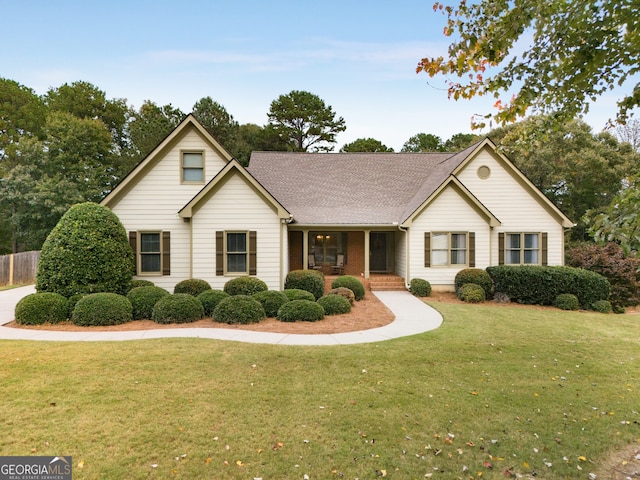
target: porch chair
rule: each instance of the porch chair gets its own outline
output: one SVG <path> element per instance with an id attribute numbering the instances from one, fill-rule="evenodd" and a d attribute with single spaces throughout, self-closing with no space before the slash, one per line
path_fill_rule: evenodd
<path id="1" fill-rule="evenodd" d="M 308 257 L 308 269 L 318 270 L 322 270 L 322 266 L 318 265 L 315 264 L 315 257 L 313 254 L 309 254 Z"/>
<path id="2" fill-rule="evenodd" d="M 344 255 L 342 254 L 338 254 L 337 257 L 336 265 L 332 265 L 331 270 L 333 275 L 334 274 L 343 275 L 344 273 Z"/>

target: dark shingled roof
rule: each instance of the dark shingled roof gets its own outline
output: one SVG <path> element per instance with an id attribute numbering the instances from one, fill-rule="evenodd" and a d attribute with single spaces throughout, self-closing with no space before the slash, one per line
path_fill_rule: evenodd
<path id="1" fill-rule="evenodd" d="M 475 148 L 477 144 L 459 153 L 314 153 L 256 152 L 252 154 L 248 171 L 292 214 L 296 223 L 307 225 L 390 225 L 396 222 L 402 223 L 447 179 L 452 172 Z"/>

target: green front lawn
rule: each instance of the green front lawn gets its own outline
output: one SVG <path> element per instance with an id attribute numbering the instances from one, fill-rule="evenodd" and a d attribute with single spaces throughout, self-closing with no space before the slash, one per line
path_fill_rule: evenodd
<path id="1" fill-rule="evenodd" d="M 588 478 L 614 448 L 640 441 L 640 317 L 494 306 L 433 303 L 445 316 L 443 327 L 429 333 L 382 343 L 333 347 L 304 347 L 261 345 L 194 339 L 170 339 L 121 342 L 53 343 L 0 340 L 3 364 L 0 373 L 0 455 L 73 455 L 74 479 L 169 478 L 281 479 L 386 478 L 406 479 L 509 478 L 509 474 L 535 474 L 543 479 Z"/>

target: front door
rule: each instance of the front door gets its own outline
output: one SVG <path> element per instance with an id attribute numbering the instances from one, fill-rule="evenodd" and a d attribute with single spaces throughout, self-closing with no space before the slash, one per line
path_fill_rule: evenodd
<path id="1" fill-rule="evenodd" d="M 370 263 L 369 268 L 371 272 L 388 272 L 387 259 L 387 236 L 386 232 L 370 232 Z"/>

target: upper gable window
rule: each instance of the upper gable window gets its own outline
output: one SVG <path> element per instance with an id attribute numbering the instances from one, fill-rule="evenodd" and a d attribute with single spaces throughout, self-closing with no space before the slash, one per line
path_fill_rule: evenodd
<path id="1" fill-rule="evenodd" d="M 204 156 L 203 152 L 182 152 L 182 181 L 185 182 L 204 183 Z"/>

